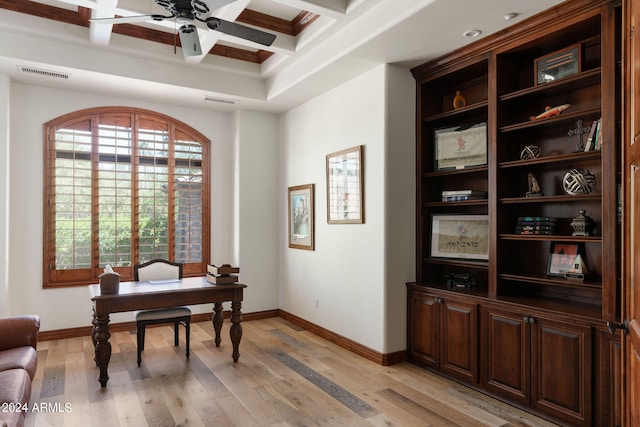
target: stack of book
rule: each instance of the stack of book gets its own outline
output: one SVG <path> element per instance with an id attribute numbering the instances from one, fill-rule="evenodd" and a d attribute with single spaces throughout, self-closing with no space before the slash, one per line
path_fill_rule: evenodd
<path id="1" fill-rule="evenodd" d="M 516 226 L 515 234 L 528 234 L 549 235 L 553 235 L 557 221 L 557 218 L 553 217 L 531 216 L 523 216 L 518 218 Z"/>
<path id="2" fill-rule="evenodd" d="M 222 284 L 230 284 L 237 283 L 238 279 L 239 267 L 233 267 L 228 264 L 224 264 L 218 267 L 214 265 L 208 264 L 207 267 L 207 281 L 213 284 L 219 285 Z"/>
<path id="3" fill-rule="evenodd" d="M 459 201 L 476 200 L 481 200 L 487 198 L 487 192 L 483 191 L 471 190 L 442 190 L 442 201 L 445 202 Z"/>

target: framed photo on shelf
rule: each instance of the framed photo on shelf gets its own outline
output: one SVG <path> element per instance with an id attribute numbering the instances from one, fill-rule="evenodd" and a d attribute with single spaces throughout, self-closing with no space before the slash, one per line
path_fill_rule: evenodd
<path id="1" fill-rule="evenodd" d="M 579 43 L 536 59 L 535 66 L 536 84 L 544 84 L 577 74 L 581 71 L 581 56 L 582 48 L 580 43 Z"/>
<path id="2" fill-rule="evenodd" d="M 309 250 L 314 250 L 314 184 L 308 184 L 288 188 L 288 226 L 289 248 L 293 248 Z"/>
<path id="3" fill-rule="evenodd" d="M 432 216 L 431 257 L 438 257 L 462 259 L 467 259 L 488 260 L 489 250 L 489 219 L 488 215 L 454 215 L 434 214 Z"/>
<path id="4" fill-rule="evenodd" d="M 332 224 L 364 224 L 364 181 L 363 144 L 355 147 L 332 153 L 326 156 L 327 203 L 327 223 Z"/>
<path id="5" fill-rule="evenodd" d="M 579 243 L 552 242 L 550 246 L 550 250 L 547 275 L 552 276 L 565 277 L 565 273 L 567 273 L 573 268 L 575 260 L 581 252 Z"/>
<path id="6" fill-rule="evenodd" d="M 435 171 L 462 169 L 474 166 L 487 165 L 487 122 L 476 122 L 450 127 L 435 129 L 434 133 L 435 149 Z"/>

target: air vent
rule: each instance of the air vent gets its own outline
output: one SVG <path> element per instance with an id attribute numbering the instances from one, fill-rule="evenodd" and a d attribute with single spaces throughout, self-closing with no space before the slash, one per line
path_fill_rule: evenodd
<path id="1" fill-rule="evenodd" d="M 238 100 L 226 99 L 212 96 L 208 95 L 205 95 L 204 98 L 205 101 L 215 102 L 219 103 L 228 104 L 234 105 L 240 102 Z"/>
<path id="2" fill-rule="evenodd" d="M 69 79 L 70 74 L 54 71 L 35 68 L 31 67 L 23 66 L 18 66 L 18 69 L 23 72 L 28 73 L 34 74 L 42 76 L 49 77 L 64 79 Z"/>

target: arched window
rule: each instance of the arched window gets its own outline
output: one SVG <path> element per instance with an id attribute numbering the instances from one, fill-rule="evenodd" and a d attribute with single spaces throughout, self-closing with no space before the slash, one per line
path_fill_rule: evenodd
<path id="1" fill-rule="evenodd" d="M 78 111 L 53 119 L 44 125 L 45 166 L 44 261 L 44 287 L 83 285 L 96 282 L 108 263 L 121 275 L 121 280 L 133 280 L 133 265 L 157 258 L 162 258 L 183 263 L 184 276 L 204 274 L 209 260 L 210 230 L 209 139 L 180 121 L 155 112 L 125 107 L 105 107 Z"/>

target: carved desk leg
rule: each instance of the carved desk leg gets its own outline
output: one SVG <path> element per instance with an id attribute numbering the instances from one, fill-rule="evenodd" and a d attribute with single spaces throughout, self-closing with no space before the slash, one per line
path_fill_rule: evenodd
<path id="1" fill-rule="evenodd" d="M 109 378 L 107 370 L 112 351 L 110 342 L 108 341 L 110 337 L 109 326 L 109 314 L 105 315 L 97 315 L 95 321 L 95 331 L 94 336 L 96 341 L 95 352 L 95 359 L 100 371 L 99 380 L 102 387 L 106 387 L 107 382 Z"/>
<path id="2" fill-rule="evenodd" d="M 95 348 L 97 344 L 96 333 L 97 335 L 97 318 L 95 304 L 94 302 L 92 309 L 93 310 L 92 325 L 93 325 L 91 333 L 91 337 L 94 348 L 94 352 L 95 352 Z M 94 361 L 97 366 L 97 359 L 94 355 Z"/>
<path id="3" fill-rule="evenodd" d="M 233 350 L 232 357 L 236 364 L 240 356 L 239 351 L 239 346 L 242 336 L 242 328 L 241 323 L 242 319 L 241 306 L 241 301 L 237 301 L 233 300 L 231 308 L 232 308 L 231 319 L 230 336 L 233 346 Z"/>
<path id="4" fill-rule="evenodd" d="M 213 325 L 215 333 L 215 340 L 214 340 L 216 347 L 219 347 L 221 342 L 221 331 L 223 324 L 223 307 L 222 303 L 214 302 L 214 308 Z"/>

